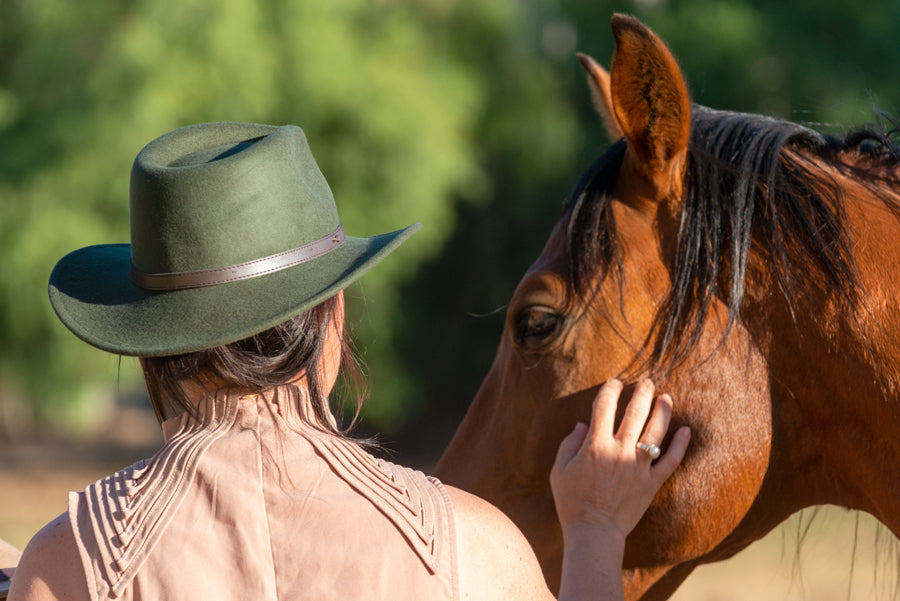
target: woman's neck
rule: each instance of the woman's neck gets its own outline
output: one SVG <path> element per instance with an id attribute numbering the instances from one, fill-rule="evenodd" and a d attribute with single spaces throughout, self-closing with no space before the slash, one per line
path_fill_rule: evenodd
<path id="1" fill-rule="evenodd" d="M 296 405 L 296 411 L 301 420 L 313 427 L 332 431 L 337 429 L 337 422 L 326 403 L 324 418 L 329 422 L 323 425 L 317 414 L 305 375 L 299 375 L 286 383 L 270 386 L 257 390 L 248 389 L 242 392 L 241 398 L 258 397 L 264 400 L 268 405 L 277 406 L 281 403 L 290 402 Z M 205 378 L 202 382 L 192 380 L 181 383 L 185 396 L 191 407 L 196 407 L 207 398 L 219 396 L 220 392 L 232 387 L 223 382 Z M 185 411 L 180 408 L 166 402 L 165 409 L 166 420 L 162 423 L 164 432 L 172 428 L 171 424 L 177 421 Z M 167 429 L 166 424 L 170 424 Z"/>

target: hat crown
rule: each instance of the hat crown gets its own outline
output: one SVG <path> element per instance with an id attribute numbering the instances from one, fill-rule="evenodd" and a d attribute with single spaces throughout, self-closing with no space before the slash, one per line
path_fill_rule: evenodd
<path id="1" fill-rule="evenodd" d="M 175 273 L 209 270 L 247 262 L 293 249 L 329 235 L 340 223 L 332 193 L 313 156 L 304 133 L 299 127 L 230 123 L 208 123 L 181 128 L 154 140 L 139 153 L 132 168 L 130 196 L 132 265 L 145 273 Z"/>

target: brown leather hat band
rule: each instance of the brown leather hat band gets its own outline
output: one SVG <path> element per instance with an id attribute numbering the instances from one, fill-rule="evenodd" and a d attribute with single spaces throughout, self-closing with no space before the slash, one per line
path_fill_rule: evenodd
<path id="1" fill-rule="evenodd" d="M 169 291 L 212 286 L 256 277 L 288 268 L 322 256 L 340 247 L 346 238 L 341 224 L 337 229 L 326 237 L 287 251 L 251 261 L 227 267 L 199 271 L 166 273 L 147 273 L 140 270 L 132 264 L 131 269 L 131 277 L 134 284 L 141 288 L 152 291 Z"/>

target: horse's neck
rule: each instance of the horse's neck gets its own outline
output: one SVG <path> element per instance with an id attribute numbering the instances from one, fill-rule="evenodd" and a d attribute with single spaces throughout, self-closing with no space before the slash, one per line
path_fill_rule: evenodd
<path id="1" fill-rule="evenodd" d="M 896 399 L 900 396 L 900 309 L 900 233 L 900 196 L 893 199 L 896 204 L 894 209 L 877 200 L 849 201 L 847 210 L 862 293 L 862 305 L 858 315 L 857 337 L 870 356 L 877 375 L 884 386 L 886 395 Z M 900 183 L 895 187 L 900 190 Z"/>
<path id="2" fill-rule="evenodd" d="M 900 239 L 900 222 L 880 201 L 854 201 L 848 195 L 847 215 L 861 287 L 861 304 L 855 313 L 843 309 L 833 297 L 822 300 L 821 306 L 797 307 L 792 314 L 785 304 L 769 314 L 767 356 L 771 377 L 774 420 L 773 468 L 784 472 L 781 479 L 793 486 L 800 505 L 831 503 L 862 509 L 876 515 L 900 537 L 900 453 L 900 438 L 895 434 L 900 425 L 900 312 L 900 255 L 895 242 Z"/>

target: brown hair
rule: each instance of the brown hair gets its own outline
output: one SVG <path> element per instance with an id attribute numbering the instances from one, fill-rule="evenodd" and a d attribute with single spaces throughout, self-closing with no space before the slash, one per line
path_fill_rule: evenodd
<path id="1" fill-rule="evenodd" d="M 331 324 L 337 319 L 340 306 L 338 296 L 334 296 L 314 307 L 272 328 L 250 337 L 228 344 L 182 355 L 140 358 L 146 385 L 157 418 L 160 422 L 183 412 L 192 413 L 196 410 L 182 387 L 182 382 L 193 382 L 208 390 L 211 381 L 218 386 L 237 387 L 256 393 L 267 387 L 286 384 L 301 374 L 305 375 L 317 424 L 311 425 L 338 435 L 344 435 L 358 418 L 364 396 L 364 378 L 362 366 L 343 328 L 339 331 L 341 343 L 341 376 L 344 384 L 341 397 L 352 395 L 355 406 L 353 417 L 346 429 L 333 424 L 330 406 L 318 367 L 322 359 L 325 341 Z M 338 408 L 338 420 L 343 413 L 344 404 L 341 398 Z"/>

